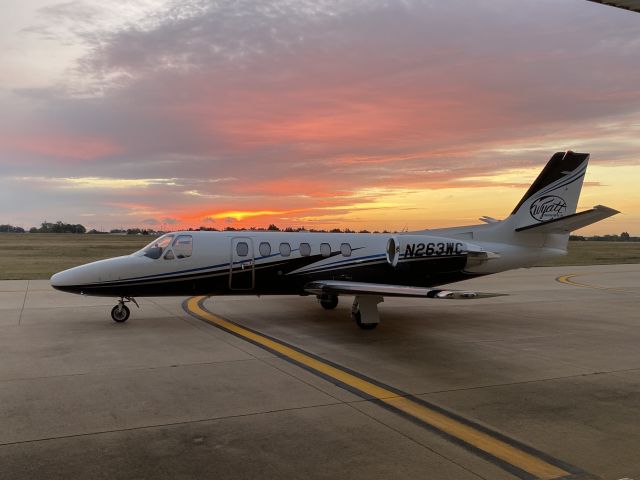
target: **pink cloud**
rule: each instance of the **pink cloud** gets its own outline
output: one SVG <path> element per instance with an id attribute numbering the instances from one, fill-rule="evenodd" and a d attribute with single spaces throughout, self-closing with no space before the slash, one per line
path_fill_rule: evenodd
<path id="1" fill-rule="evenodd" d="M 636 161 L 640 118 L 640 67 L 635 46 L 640 46 L 640 28 L 636 16 L 579 2 L 520 2 L 515 9 L 508 0 L 495 0 L 495 6 L 462 2 L 321 2 L 308 10 L 303 2 L 212 2 L 193 12 L 179 3 L 153 17 L 153 23 L 131 24 L 101 34 L 98 46 L 89 32 L 80 37 L 87 53 L 69 73 L 63 86 L 20 92 L 27 100 L 14 136 L 0 136 L 0 156 L 16 175 L 34 169 L 41 175 L 123 178 L 178 178 L 174 183 L 83 196 L 78 192 L 46 197 L 67 212 L 88 203 L 107 212 L 117 206 L 131 218 L 175 218 L 187 223 L 227 212 L 264 212 L 244 218 L 262 222 L 282 218 L 303 218 L 315 208 L 350 207 L 355 193 L 373 189 L 481 188 L 496 184 L 481 177 L 516 168 L 540 166 L 558 148 L 592 149 L 596 161 L 630 165 Z M 85 15 L 81 10 L 62 8 L 51 21 L 60 21 L 60 15 Z M 51 193 L 40 187 L 42 198 Z"/>
<path id="2" fill-rule="evenodd" d="M 22 135 L 0 136 L 0 149 L 8 153 L 14 152 L 29 153 L 62 159 L 81 160 L 90 160 L 115 155 L 121 153 L 123 149 L 112 141 L 104 138 L 49 134 L 36 134 L 32 135 Z"/>

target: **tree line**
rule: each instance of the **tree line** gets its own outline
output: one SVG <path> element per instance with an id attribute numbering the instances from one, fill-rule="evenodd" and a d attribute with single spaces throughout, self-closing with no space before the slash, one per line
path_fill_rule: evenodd
<path id="1" fill-rule="evenodd" d="M 31 227 L 28 231 L 31 233 L 87 233 L 86 228 L 80 224 L 70 224 L 59 221 L 54 223 L 44 221 L 40 227 Z M 26 232 L 24 228 L 7 224 L 2 224 L 0 227 L 0 232 L 7 233 L 24 233 Z"/>
<path id="2" fill-rule="evenodd" d="M 588 236 L 570 235 L 570 240 L 575 241 L 596 241 L 619 242 L 640 242 L 640 237 L 636 236 L 632 236 L 627 232 L 623 232 L 619 235 L 613 234 Z"/>
<path id="3" fill-rule="evenodd" d="M 30 233 L 46 233 L 105 234 L 109 233 L 114 234 L 141 235 L 157 235 L 163 233 L 147 228 L 112 229 L 108 232 L 94 229 L 88 230 L 82 224 L 72 224 L 59 221 L 54 223 L 45 221 L 38 227 L 32 227 L 27 231 Z M 358 231 L 347 228 L 343 229 L 336 228 L 328 230 L 324 229 L 306 229 L 302 227 L 291 227 L 279 228 L 276 224 L 271 224 L 267 227 L 254 227 L 239 229 L 230 226 L 220 229 L 210 227 L 202 226 L 196 229 L 189 228 L 188 231 L 263 231 L 286 232 L 341 233 L 399 233 L 386 230 L 380 231 L 359 230 Z M 574 235 L 570 235 L 569 239 L 572 241 L 596 241 L 619 242 L 640 242 L 640 236 L 632 236 L 627 232 L 622 232 L 620 235 L 614 234 L 588 236 Z M 8 224 L 0 224 L 0 233 L 26 233 L 25 229 L 21 227 Z"/>

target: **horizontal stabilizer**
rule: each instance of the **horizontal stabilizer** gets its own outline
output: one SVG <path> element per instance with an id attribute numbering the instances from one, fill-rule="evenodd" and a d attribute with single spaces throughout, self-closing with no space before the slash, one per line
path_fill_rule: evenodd
<path id="1" fill-rule="evenodd" d="M 535 233 L 568 233 L 592 224 L 619 213 L 619 211 L 602 205 L 598 205 L 589 210 L 531 225 L 514 229 L 517 233 L 523 231 Z"/>
<path id="2" fill-rule="evenodd" d="M 414 297 L 448 299 L 471 299 L 501 296 L 505 294 L 498 294 L 428 288 L 396 285 L 343 281 L 325 280 L 327 281 L 316 281 L 308 283 L 304 288 L 305 292 L 316 295 L 330 294 L 337 295 L 377 295 L 391 297 Z"/>

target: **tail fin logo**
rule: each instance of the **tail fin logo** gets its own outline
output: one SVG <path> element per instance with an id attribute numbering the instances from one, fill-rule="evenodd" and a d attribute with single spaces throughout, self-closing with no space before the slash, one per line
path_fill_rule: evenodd
<path id="1" fill-rule="evenodd" d="M 564 216 L 566 212 L 567 206 L 566 201 L 561 197 L 553 195 L 547 195 L 537 199 L 531 204 L 530 211 L 530 215 L 536 220 L 540 221 L 540 222 L 552 220 Z"/>

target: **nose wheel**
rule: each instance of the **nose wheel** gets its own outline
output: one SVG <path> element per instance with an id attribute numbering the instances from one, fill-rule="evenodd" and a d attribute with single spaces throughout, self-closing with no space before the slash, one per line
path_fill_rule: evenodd
<path id="1" fill-rule="evenodd" d="M 123 323 L 127 321 L 130 315 L 130 309 L 124 303 L 133 302 L 139 309 L 139 306 L 134 298 L 130 297 L 122 297 L 119 301 L 117 305 L 112 308 L 111 313 L 111 317 L 115 322 L 119 323 Z"/>
<path id="2" fill-rule="evenodd" d="M 114 321 L 118 323 L 123 323 L 127 321 L 130 315 L 130 309 L 125 305 L 120 304 L 113 307 L 111 311 L 111 316 Z"/>

